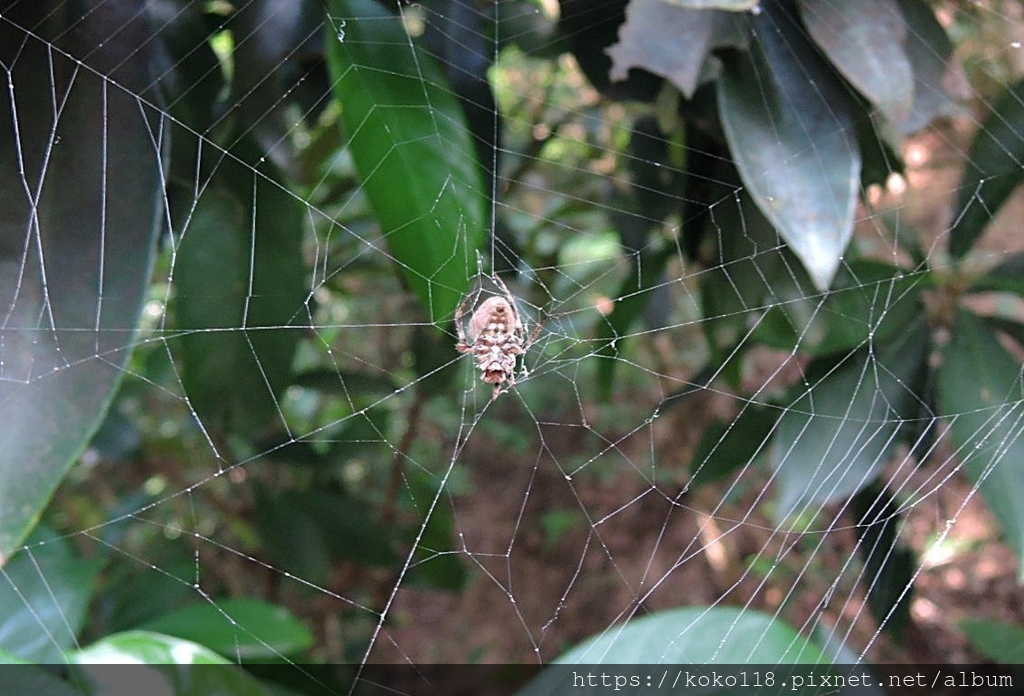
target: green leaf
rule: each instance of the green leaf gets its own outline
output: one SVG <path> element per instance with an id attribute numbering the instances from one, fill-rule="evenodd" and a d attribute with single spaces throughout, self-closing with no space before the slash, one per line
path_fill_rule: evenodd
<path id="1" fill-rule="evenodd" d="M 902 134 L 912 133 L 926 126 L 937 116 L 954 116 L 962 110 L 947 88 L 947 84 L 965 79 L 954 52 L 954 47 L 944 28 L 937 18 L 932 5 L 922 0 L 898 0 L 907 26 L 911 28 L 906 37 L 905 52 L 911 64 L 915 83 L 911 116 L 902 124 Z"/>
<path id="2" fill-rule="evenodd" d="M 799 5 L 803 21 L 811 37 L 846 80 L 870 101 L 892 123 L 898 126 L 909 117 L 913 102 L 914 82 L 910 63 L 904 51 L 907 28 L 897 0 L 872 0 L 867 3 L 834 2 L 830 0 L 800 0 Z"/>
<path id="3" fill-rule="evenodd" d="M 294 655 L 309 648 L 314 643 L 310 631 L 287 609 L 256 599 L 223 599 L 212 603 L 194 604 L 146 623 L 140 629 L 188 640 L 202 645 L 232 660 L 276 659 L 283 655 Z"/>
<path id="4" fill-rule="evenodd" d="M 847 498 L 870 483 L 887 463 L 900 434 L 903 422 L 916 416 L 919 409 L 918 391 L 924 374 L 927 345 L 930 337 L 927 324 L 922 316 L 894 342 L 882 348 L 858 351 L 837 364 L 829 360 L 818 360 L 808 367 L 808 384 L 800 387 L 781 419 L 770 449 L 771 464 L 776 471 L 778 519 Z"/>
<path id="5" fill-rule="evenodd" d="M 131 688 L 133 693 L 171 694 L 175 696 L 205 696 L 210 693 L 225 696 L 269 696 L 270 691 L 243 669 L 201 645 L 169 636 L 141 631 L 133 631 L 107 636 L 85 648 L 66 654 L 67 661 L 77 666 L 73 670 L 77 682 L 88 684 L 94 694 L 120 693 L 125 687 L 125 672 L 130 669 Z"/>
<path id="6" fill-rule="evenodd" d="M 957 315 L 950 340 L 943 352 L 943 361 L 939 368 L 937 393 L 940 413 L 949 423 L 953 441 L 967 477 L 979 487 L 982 496 L 1005 532 L 1008 543 L 1019 559 L 1024 557 L 1024 498 L 1019 494 L 1024 488 L 1024 441 L 1020 436 L 1020 422 L 1024 401 L 1021 365 L 1000 343 L 993 329 L 972 313 L 962 310 Z M 1018 577 L 1024 578 L 1024 563 L 1018 563 Z"/>
<path id="7" fill-rule="evenodd" d="M 749 608 L 729 607 L 687 607 L 660 612 L 634 619 L 622 625 L 610 628 L 602 634 L 584 641 L 555 660 L 555 664 L 647 664 L 652 663 L 691 664 L 695 663 L 742 664 L 828 663 L 818 646 L 776 617 Z"/>
<path id="8" fill-rule="evenodd" d="M 447 85 L 448 81 L 433 59 L 406 33 L 401 21 L 372 0 L 329 0 L 331 23 L 326 36 L 328 63 L 335 95 L 342 108 L 342 121 L 365 192 L 381 224 L 390 251 L 405 278 L 435 323 L 451 316 L 469 287 L 469 277 L 475 270 L 475 253 L 485 238 L 488 193 L 483 189 L 481 169 L 459 103 Z"/>
<path id="9" fill-rule="evenodd" d="M 763 444 L 769 439 L 778 419 L 778 410 L 748 402 L 735 418 L 728 422 L 717 420 L 707 427 L 697 447 L 691 463 L 692 486 L 704 485 L 725 478 L 735 471 L 749 464 L 765 450 Z"/>
<path id="10" fill-rule="evenodd" d="M 671 253 L 667 250 L 646 254 L 641 254 L 630 274 L 622 284 L 616 296 L 620 299 L 615 303 L 613 311 L 598 324 L 594 354 L 605 358 L 598 363 L 598 384 L 603 400 L 610 397 L 619 348 L 617 342 L 629 333 L 629 328 L 643 311 L 652 296 L 648 291 L 662 275 L 667 260 L 674 252 L 674 247 Z"/>
<path id="11" fill-rule="evenodd" d="M 218 99 L 226 84 L 220 62 L 210 43 L 210 26 L 205 20 L 204 7 L 191 3 L 184 4 L 176 0 L 147 0 L 146 7 L 154 38 L 163 50 L 156 56 L 158 62 L 158 84 L 168 112 L 173 115 L 175 120 L 194 132 L 205 133 L 218 121 Z M 194 176 L 197 152 L 193 138 L 176 138 L 172 144 L 172 161 L 192 164 L 192 169 L 177 169 L 184 176 Z"/>
<path id="12" fill-rule="evenodd" d="M 179 348 L 184 368 L 183 381 L 190 403 L 206 426 L 252 432 L 264 427 L 269 419 L 279 415 L 279 395 L 291 379 L 291 366 L 303 323 L 308 325 L 306 275 L 302 257 L 303 225 L 297 201 L 275 181 L 258 172 L 254 173 L 230 159 L 221 163 L 212 186 L 199 196 L 182 230 L 175 267 L 176 295 L 174 306 L 177 327 L 185 332 L 171 348 Z"/>
<path id="13" fill-rule="evenodd" d="M 67 542 L 48 530 L 39 527 L 30 539 L 31 545 L 15 554 L 0 575 L 0 648 L 24 660 L 41 663 L 62 662 L 61 651 L 76 644 L 76 636 L 83 626 L 101 561 L 81 559 L 73 555 Z"/>
<path id="14" fill-rule="evenodd" d="M 713 234 L 721 246 L 717 251 L 716 265 L 700 276 L 701 285 L 702 325 L 712 354 L 718 361 L 726 358 L 740 342 L 745 341 L 753 327 L 758 325 L 769 304 L 774 304 L 775 287 L 791 276 L 778 234 L 748 195 L 740 195 L 736 204 L 723 206 L 716 212 L 712 225 L 726 232 Z"/>
<path id="15" fill-rule="evenodd" d="M 1024 324 L 1019 322 L 1002 317 L 994 316 L 986 316 L 985 321 L 993 328 L 1007 335 L 1016 341 L 1018 345 L 1024 347 Z"/>
<path id="16" fill-rule="evenodd" d="M 877 344 L 886 344 L 898 338 L 924 310 L 920 291 L 933 282 L 931 277 L 907 273 L 901 268 L 880 262 L 868 260 L 856 260 L 848 263 L 837 273 L 833 288 L 815 315 L 815 323 L 822 326 L 809 332 L 813 338 L 810 344 L 802 346 L 820 355 L 854 349 L 873 341 Z"/>
<path id="17" fill-rule="evenodd" d="M 30 694 L 34 696 L 83 696 L 84 692 L 81 688 L 59 678 L 42 667 L 26 665 L 25 666 L 0 668 L 0 694 Z M 0 665 L 12 664 L 0 653 Z"/>
<path id="18" fill-rule="evenodd" d="M 899 542 L 898 530 L 902 522 L 898 504 L 885 488 L 876 484 L 867 487 L 854 496 L 851 507 L 857 520 L 858 554 L 863 558 L 864 566 L 860 581 L 867 596 L 867 603 L 878 624 L 899 642 L 911 620 L 910 608 L 913 597 L 912 586 L 918 564 L 912 551 Z"/>
<path id="19" fill-rule="evenodd" d="M 727 57 L 718 86 L 718 110 L 730 149 L 743 180 L 757 204 L 800 260 L 820 291 L 829 287 L 852 233 L 861 162 L 846 94 L 832 70 L 826 65 L 793 18 L 773 3 L 762 5 L 762 11 L 749 19 L 756 34 L 750 52 L 737 52 Z"/>
<path id="20" fill-rule="evenodd" d="M 972 247 L 990 221 L 1024 178 L 1024 169 L 1020 166 L 1024 157 L 1024 80 L 1009 88 L 996 102 L 992 111 L 980 126 L 966 158 L 966 167 L 958 187 L 959 195 L 953 218 L 954 222 L 949 234 L 949 252 L 955 259 L 964 256 Z"/>
<path id="21" fill-rule="evenodd" d="M 256 524 L 270 560 L 275 566 L 318 584 L 326 583 L 334 560 L 344 558 L 364 565 L 387 566 L 396 562 L 389 543 L 391 536 L 372 516 L 370 510 L 348 497 L 327 491 L 286 491 L 273 495 L 262 489 L 257 489 L 257 503 Z"/>
<path id="22" fill-rule="evenodd" d="M 8 67 L 9 89 L 0 90 L 0 189 L 5 195 L 0 211 L 0 446 L 0 567 L 27 535 L 69 467 L 104 418 L 131 349 L 147 285 L 161 210 L 161 154 L 143 102 L 138 97 L 150 83 L 148 31 L 142 22 L 132 21 L 141 10 L 141 2 L 105 3 L 82 15 L 54 11 L 50 2 L 18 3 L 5 9 L 0 26 L 0 63 Z M 19 27 L 33 27 L 33 35 Z"/>
<path id="23" fill-rule="evenodd" d="M 986 657 L 998 663 L 1020 665 L 1024 660 L 1024 627 L 1005 622 L 992 619 L 974 618 L 968 618 L 960 621 L 959 626 L 975 648 Z"/>
<path id="24" fill-rule="evenodd" d="M 322 368 L 299 373 L 294 380 L 294 384 L 319 391 L 326 394 L 339 394 L 347 398 L 366 397 L 374 396 L 374 400 L 380 397 L 395 392 L 399 387 L 389 375 L 360 371 Z"/>
<path id="25" fill-rule="evenodd" d="M 418 545 L 414 552 L 413 563 L 407 576 L 407 584 L 414 587 L 426 587 L 457 591 L 463 587 L 467 579 L 467 574 L 458 554 L 452 552 L 455 546 L 455 523 L 451 507 L 445 504 L 446 500 L 443 495 L 436 505 L 431 506 L 437 495 L 437 480 L 418 469 L 406 471 L 407 488 L 403 490 L 420 518 L 425 518 L 428 512 L 430 516 L 420 526 L 416 526 L 406 534 L 410 541 L 418 539 Z"/>
<path id="26" fill-rule="evenodd" d="M 1016 253 L 981 276 L 974 280 L 969 289 L 970 292 L 1009 292 L 1024 298 L 1024 253 Z"/>
<path id="27" fill-rule="evenodd" d="M 69 663 L 82 665 L 95 664 L 204 665 L 232 664 L 230 661 L 199 644 L 169 636 L 165 636 L 147 631 L 128 631 L 107 636 L 84 648 L 66 653 L 65 657 Z"/>

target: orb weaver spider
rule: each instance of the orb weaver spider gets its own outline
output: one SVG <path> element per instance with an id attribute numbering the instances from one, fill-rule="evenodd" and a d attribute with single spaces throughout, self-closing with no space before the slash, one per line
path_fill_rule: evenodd
<path id="1" fill-rule="evenodd" d="M 493 276 L 493 281 L 502 294 L 488 297 L 473 310 L 467 323 L 464 318 L 473 299 L 479 293 L 469 293 L 457 309 L 455 319 L 458 341 L 455 347 L 458 352 L 474 354 L 483 382 L 494 385 L 492 401 L 501 393 L 502 385 L 507 383 L 509 389 L 514 386 L 517 357 L 525 354 L 539 334 L 541 326 L 537 326 L 532 335 L 528 335 L 514 296 L 497 276 Z M 524 376 L 526 372 L 525 364 L 522 368 Z"/>

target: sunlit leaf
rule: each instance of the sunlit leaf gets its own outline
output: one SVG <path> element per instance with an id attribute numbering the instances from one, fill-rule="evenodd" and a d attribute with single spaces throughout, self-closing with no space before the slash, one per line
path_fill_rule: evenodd
<path id="1" fill-rule="evenodd" d="M 74 665 L 73 673 L 77 682 L 88 685 L 92 693 L 101 694 L 121 693 L 128 682 L 133 693 L 164 694 L 171 696 L 204 696 L 208 694 L 227 696 L 268 696 L 272 692 L 239 666 L 198 644 L 177 638 L 144 631 L 133 631 L 107 636 L 86 647 L 66 655 L 68 662 Z"/>
<path id="2" fill-rule="evenodd" d="M 328 59 L 335 95 L 342 108 L 342 123 L 366 194 L 379 220 L 386 242 L 400 272 L 435 322 L 451 317 L 468 288 L 470 275 L 475 271 L 475 252 L 484 241 L 488 195 L 482 184 L 481 171 L 459 104 L 433 58 L 416 46 L 398 19 L 372 0 L 331 0 L 329 4 L 331 21 L 326 38 Z"/>

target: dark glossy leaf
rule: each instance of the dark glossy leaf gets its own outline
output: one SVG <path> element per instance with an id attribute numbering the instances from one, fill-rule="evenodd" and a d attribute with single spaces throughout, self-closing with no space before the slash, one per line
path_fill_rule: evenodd
<path id="1" fill-rule="evenodd" d="M 226 80 L 222 66 L 210 43 L 217 26 L 209 21 L 202 5 L 176 0 L 146 0 L 146 7 L 152 28 L 152 42 L 160 49 L 155 52 L 154 72 L 157 77 L 155 86 L 163 98 L 163 106 L 173 119 L 167 120 L 170 135 L 169 182 L 181 181 L 188 191 L 187 200 L 192 198 L 191 182 L 195 176 L 202 151 L 196 144 L 196 134 L 213 135 L 221 113 Z"/>
<path id="2" fill-rule="evenodd" d="M 461 109 L 444 76 L 432 58 L 416 46 L 399 19 L 371 0 L 330 0 L 329 5 L 332 22 L 325 40 L 335 96 L 342 108 L 342 123 L 366 194 L 380 222 L 389 249 L 406 281 L 417 295 L 434 323 L 451 317 L 468 288 L 471 262 L 485 237 L 488 194 L 482 184 L 481 171 Z"/>
<path id="3" fill-rule="evenodd" d="M 691 465 L 691 487 L 707 484 L 727 477 L 734 472 L 752 463 L 756 457 L 765 453 L 767 443 L 778 420 L 779 410 L 749 402 L 731 421 L 716 421 L 706 428 L 693 457 Z"/>
<path id="4" fill-rule="evenodd" d="M 899 542 L 899 529 L 902 522 L 897 503 L 887 490 L 878 485 L 872 485 L 859 492 L 853 499 L 851 509 L 857 521 L 858 553 L 863 560 L 864 568 L 859 581 L 867 596 L 867 603 L 878 624 L 899 642 L 911 620 L 910 609 L 913 594 L 911 590 L 918 563 L 912 551 Z"/>
<path id="5" fill-rule="evenodd" d="M 718 84 L 719 115 L 740 174 L 759 207 L 806 268 L 818 289 L 825 290 L 830 284 L 852 234 L 861 163 L 847 97 L 834 73 L 823 61 L 795 21 L 780 4 L 767 4 L 749 20 L 756 37 L 749 52 L 730 53 Z"/>
<path id="6" fill-rule="evenodd" d="M 965 170 L 958 188 L 959 194 L 949 235 L 949 252 L 955 259 L 964 256 L 973 246 L 991 220 L 1024 178 L 1024 80 L 1008 89 L 996 102 L 991 112 L 982 123 L 968 152 Z"/>
<path id="7" fill-rule="evenodd" d="M 74 556 L 67 542 L 49 531 L 38 529 L 30 539 L 33 544 L 14 555 L 0 575 L 0 648 L 25 660 L 42 663 L 62 662 L 61 651 L 75 645 L 77 635 L 83 626 L 97 575 L 102 564 L 99 560 L 86 560 Z"/>
<path id="8" fill-rule="evenodd" d="M 902 133 L 908 134 L 919 130 L 939 116 L 953 116 L 962 110 L 947 87 L 951 83 L 966 84 L 966 79 L 954 53 L 954 47 L 943 26 L 939 23 L 932 5 L 924 0 L 898 0 L 909 29 L 905 51 L 911 63 L 915 86 L 911 116 L 903 123 Z"/>
<path id="9" fill-rule="evenodd" d="M 485 10 L 473 0 L 434 0 L 434 6 L 427 15 L 421 43 L 442 68 L 460 105 L 476 151 L 476 159 L 484 174 L 483 179 L 486 191 L 496 191 L 492 173 L 496 164 L 500 170 L 504 152 L 499 139 L 504 129 L 496 106 L 489 76 L 496 50 L 493 23 L 497 9 L 494 5 Z M 510 28 L 502 26 L 502 33 Z"/>
<path id="10" fill-rule="evenodd" d="M 980 618 L 967 618 L 960 621 L 959 627 L 978 651 L 988 658 L 998 663 L 1016 665 L 1024 663 L 1024 627 L 1003 621 Z"/>
<path id="11" fill-rule="evenodd" d="M 131 629 L 179 607 L 186 606 L 195 600 L 196 592 L 192 586 L 195 574 L 195 562 L 193 550 L 182 545 L 165 545 L 153 556 L 148 556 L 147 561 L 160 568 L 162 572 L 153 572 L 149 567 L 118 554 L 111 554 L 110 565 L 105 571 L 100 591 L 95 600 L 92 615 L 98 625 L 107 633 Z M 129 497 L 123 509 L 133 512 L 146 503 Z M 108 544 L 127 543 L 123 539 L 103 539 Z"/>
<path id="12" fill-rule="evenodd" d="M 327 491 L 285 491 L 275 495 L 259 489 L 257 496 L 256 524 L 268 555 L 274 565 L 318 584 L 325 583 L 335 559 L 346 559 L 364 565 L 390 565 L 396 562 L 390 544 L 391 534 L 378 523 L 369 509 L 348 497 Z"/>
<path id="13" fill-rule="evenodd" d="M 294 128 L 294 115 L 289 116 L 287 111 L 300 93 L 299 86 L 310 78 L 312 65 L 302 62 L 309 56 L 319 56 L 322 52 L 320 25 L 323 20 L 323 9 L 320 2 L 268 0 L 249 0 L 237 5 L 230 24 L 234 47 L 232 58 L 234 66 L 228 112 L 223 119 L 235 121 L 231 124 L 237 133 L 251 134 L 269 159 L 283 169 L 289 168 L 294 156 L 290 131 Z M 303 116 L 315 119 L 318 109 Z"/>
<path id="14" fill-rule="evenodd" d="M 927 324 L 922 316 L 912 325 L 907 327 L 900 339 L 872 353 L 862 349 L 837 363 L 821 360 L 808 367 L 810 384 L 800 387 L 781 419 L 770 450 L 778 488 L 777 518 L 781 519 L 808 509 L 816 510 L 831 502 L 843 500 L 872 482 L 886 464 L 901 434 L 901 423 L 918 415 L 919 403 L 916 393 L 920 390 L 926 366 L 926 353 L 930 337 Z"/>
<path id="15" fill-rule="evenodd" d="M 353 399 L 359 396 L 375 396 L 380 397 L 394 392 L 398 387 L 389 375 L 366 372 L 323 368 L 304 372 L 297 375 L 294 380 L 295 385 L 316 390 L 328 394 L 339 394 Z"/>
<path id="16" fill-rule="evenodd" d="M 556 59 L 568 50 L 557 33 L 555 24 L 546 13 L 537 11 L 537 7 L 529 0 L 514 0 L 495 4 L 500 15 L 499 20 L 502 29 L 498 37 L 502 48 L 507 44 L 513 44 L 526 55 L 536 58 L 552 60 Z"/>
<path id="17" fill-rule="evenodd" d="M 1024 488 L 1024 440 L 1020 436 L 1020 422 L 1024 393 L 1020 363 L 1002 346 L 993 330 L 973 314 L 963 310 L 958 313 L 949 343 L 945 347 L 938 375 L 938 401 L 941 414 L 949 423 L 956 454 L 960 459 L 967 477 L 978 486 L 983 498 L 1004 530 L 1009 545 L 1019 558 L 1024 558 L 1024 498 L 1019 494 Z M 1024 578 L 1024 563 L 1020 563 L 1018 575 Z"/>
<path id="18" fill-rule="evenodd" d="M 309 648 L 313 642 L 312 634 L 293 614 L 283 607 L 272 605 L 259 599 L 221 599 L 213 603 L 194 604 L 165 615 L 140 626 L 141 630 L 172 636 L 200 644 L 231 660 L 253 660 L 278 658 L 282 655 L 294 655 Z"/>
<path id="19" fill-rule="evenodd" d="M 22 667 L 5 667 L 0 670 L 0 694 L 24 694 L 34 696 L 84 696 L 88 694 L 79 687 L 61 679 L 43 667 L 26 665 Z M 10 664 L 0 654 L 0 665 Z"/>
<path id="20" fill-rule="evenodd" d="M 409 486 L 404 490 L 407 501 L 422 521 L 422 526 L 417 526 L 407 532 L 407 538 L 418 541 L 406 581 L 411 586 L 428 587 L 456 591 L 463 587 L 467 579 L 467 574 L 458 554 L 452 552 L 455 543 L 454 522 L 451 507 L 443 493 L 435 505 L 434 501 L 438 494 L 438 481 L 418 469 L 411 469 L 406 472 L 405 480 Z"/>
<path id="21" fill-rule="evenodd" d="M 630 327 L 643 312 L 651 298 L 650 289 L 657 283 L 669 258 L 674 255 L 675 250 L 666 250 L 648 254 L 642 254 L 616 295 L 619 299 L 615 304 L 613 311 L 598 324 L 597 333 L 597 346 L 594 351 L 595 355 L 607 357 L 598 364 L 598 385 L 603 398 L 607 399 L 610 395 L 618 350 L 618 341 L 627 335 Z"/>
<path id="22" fill-rule="evenodd" d="M 224 77 L 220 63 L 209 42 L 211 26 L 206 22 L 202 6 L 177 0 L 146 0 L 146 5 L 154 39 L 163 49 L 156 54 L 158 79 L 157 86 L 164 98 L 165 108 L 176 120 L 194 132 L 205 133 L 214 124 L 219 95 L 224 88 Z M 193 169 L 180 169 L 186 176 L 193 172 L 196 149 L 191 138 L 182 138 L 180 146 L 173 151 L 172 160 L 184 160 L 193 163 Z"/>
<path id="23" fill-rule="evenodd" d="M 985 321 L 995 329 L 1011 337 L 1022 347 L 1024 347 L 1024 324 L 1008 319 L 1002 317 L 986 316 Z"/>
<path id="24" fill-rule="evenodd" d="M 594 353 L 613 359 L 618 355 L 618 340 L 628 335 L 633 324 L 643 316 L 650 328 L 665 326 L 672 301 L 664 268 L 676 251 L 675 247 L 665 244 L 652 246 L 652 240 L 656 240 L 659 221 L 680 209 L 679 192 L 684 191 L 681 197 L 688 198 L 688 187 L 694 185 L 694 178 L 682 177 L 672 160 L 671 146 L 653 117 L 645 116 L 636 119 L 630 138 L 628 168 L 631 180 L 628 195 L 622 195 L 618 202 L 619 210 L 609 213 L 612 226 L 618 231 L 621 248 L 633 256 L 630 272 L 615 294 L 619 299 L 612 310 L 597 326 L 597 343 Z M 602 399 L 609 399 L 615 369 L 620 361 L 609 359 L 598 362 L 598 384 Z"/>
<path id="25" fill-rule="evenodd" d="M 362 412 L 353 414 L 344 420 L 340 429 L 332 438 L 331 454 L 344 460 L 350 459 L 364 452 L 376 450 L 376 455 L 386 451 L 389 455 L 392 451 L 387 439 L 392 412 L 388 407 L 379 406 Z"/>
<path id="26" fill-rule="evenodd" d="M 295 495 L 275 494 L 257 486 L 255 501 L 255 525 L 262 541 L 262 545 L 268 561 L 278 570 L 289 573 L 315 585 L 324 586 L 329 578 L 331 562 L 326 536 L 313 517 L 307 514 L 305 508 L 293 504 Z"/>
<path id="27" fill-rule="evenodd" d="M 820 355 L 855 349 L 872 341 L 876 344 L 885 344 L 899 337 L 924 310 L 920 292 L 933 281 L 929 276 L 905 273 L 901 268 L 870 260 L 858 260 L 845 265 L 837 274 L 834 286 L 815 315 L 814 321 L 816 325 L 811 331 L 812 337 L 804 347 Z"/>
<path id="28" fill-rule="evenodd" d="M 418 326 L 414 330 L 412 339 L 413 369 L 421 379 L 417 382 L 417 389 L 426 394 L 444 393 L 450 386 L 457 372 L 452 369 L 447 369 L 452 363 L 454 342 L 449 335 L 428 331 L 426 327 Z"/>
<path id="29" fill-rule="evenodd" d="M 104 418 L 131 348 L 145 294 L 161 210 L 161 154 L 155 117 L 138 97 L 150 83 L 148 32 L 142 0 L 113 3 L 85 2 L 74 16 L 56 2 L 17 3 L 7 8 L 0 22 L 0 61 L 8 70 L 9 89 L 0 90 L 0 189 L 5 194 L 0 216 L 0 413 L 0 566 L 27 535 L 68 468 Z M 32 36 L 18 27 L 33 27 Z"/>
<path id="30" fill-rule="evenodd" d="M 1024 298 L 1024 253 L 1017 253 L 1009 257 L 1004 261 L 973 281 L 969 289 L 972 292 L 1009 292 Z"/>
<path id="31" fill-rule="evenodd" d="M 743 337 L 747 336 L 765 307 L 765 299 L 770 291 L 770 279 L 779 278 L 783 259 L 778 250 L 782 243 L 768 221 L 752 203 L 749 196 L 743 196 L 734 204 L 721 206 L 710 223 L 714 226 L 713 236 L 719 243 L 714 266 L 700 276 L 702 312 L 704 319 L 702 324 L 712 355 L 719 356 L 723 350 L 731 350 Z"/>
<path id="32" fill-rule="evenodd" d="M 346 559 L 364 565 L 389 566 L 397 561 L 392 551 L 392 534 L 379 523 L 371 509 L 348 497 L 324 491 L 311 491 L 284 496 L 296 507 L 303 506 L 316 522 L 326 539 L 326 545 L 333 558 Z"/>
<path id="33" fill-rule="evenodd" d="M 893 124 L 900 125 L 910 116 L 913 100 L 914 84 L 910 61 L 904 51 L 907 33 L 907 27 L 897 0 L 871 0 L 867 3 L 835 2 L 828 0 L 800 0 L 799 5 L 804 23 L 811 37 L 845 79 L 857 89 Z"/>
<path id="34" fill-rule="evenodd" d="M 178 329 L 185 333 L 171 347 L 179 350 L 184 367 L 183 379 L 187 397 L 205 426 L 251 433 L 265 426 L 269 419 L 282 416 L 278 408 L 279 394 L 290 381 L 292 360 L 304 323 L 308 324 L 304 264 L 301 256 L 303 222 L 295 199 L 276 183 L 227 160 L 217 174 L 216 184 L 200 195 L 181 232 L 175 274 L 177 293 L 173 309 Z"/>

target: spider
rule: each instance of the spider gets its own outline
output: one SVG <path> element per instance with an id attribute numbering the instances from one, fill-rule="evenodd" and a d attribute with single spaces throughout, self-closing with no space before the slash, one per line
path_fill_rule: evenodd
<path id="1" fill-rule="evenodd" d="M 467 295 L 456 311 L 455 320 L 458 337 L 457 352 L 474 354 L 483 382 L 495 385 L 492 400 L 501 393 L 501 385 L 507 382 L 509 387 L 515 386 L 515 372 L 517 356 L 525 354 L 539 333 L 540 325 L 532 335 L 528 336 L 514 297 L 500 279 L 494 275 L 493 280 L 503 294 L 489 297 L 478 305 L 473 311 L 466 327 L 463 319 L 474 294 Z"/>

